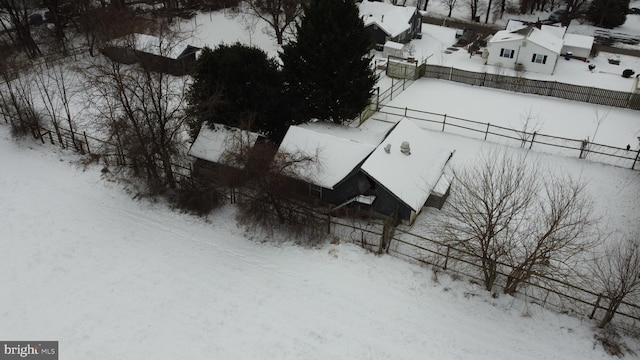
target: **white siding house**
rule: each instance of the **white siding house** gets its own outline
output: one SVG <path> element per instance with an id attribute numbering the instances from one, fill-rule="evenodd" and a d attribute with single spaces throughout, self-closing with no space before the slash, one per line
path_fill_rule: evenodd
<path id="1" fill-rule="evenodd" d="M 528 26 L 519 29 L 498 31 L 487 43 L 487 64 L 496 66 L 500 65 L 505 67 L 514 69 L 519 68 L 525 71 L 547 74 L 553 74 L 557 61 L 560 56 L 563 44 L 563 40 L 548 32 L 545 32 L 532 26 Z"/>

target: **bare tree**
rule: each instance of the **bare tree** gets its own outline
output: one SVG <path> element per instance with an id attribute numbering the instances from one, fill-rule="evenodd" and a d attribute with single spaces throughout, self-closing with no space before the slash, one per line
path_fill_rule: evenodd
<path id="1" fill-rule="evenodd" d="M 473 22 L 478 16 L 478 12 L 481 5 L 482 5 L 481 0 L 465 0 L 466 4 L 469 6 L 470 12 L 470 18 Z"/>
<path id="2" fill-rule="evenodd" d="M 182 134 L 186 131 L 185 123 L 187 119 L 185 112 L 187 85 L 184 79 L 159 72 L 153 71 L 143 66 L 130 66 L 117 63 L 101 58 L 95 58 L 93 63 L 85 71 L 90 99 L 95 105 L 95 110 L 109 136 L 109 142 L 114 145 L 104 152 L 120 154 L 137 176 L 143 177 L 146 181 L 147 189 L 153 193 L 163 191 L 167 188 L 176 188 L 176 177 L 173 164 L 179 163 L 184 150 L 185 142 Z M 161 51 L 170 51 L 170 46 L 161 46 Z M 170 44 L 169 37 L 163 40 L 165 44 Z"/>
<path id="3" fill-rule="evenodd" d="M 270 31 L 269 34 L 273 36 L 279 45 L 283 44 L 285 35 L 288 31 L 292 31 L 296 21 L 303 14 L 303 8 L 304 0 L 245 0 L 246 5 L 243 16 L 249 16 L 256 17 L 266 22 L 269 26 Z"/>
<path id="4" fill-rule="evenodd" d="M 254 149 L 239 151 L 234 151 L 230 158 L 233 164 L 240 160 L 245 162 L 243 189 L 244 195 L 240 196 L 238 202 L 240 222 L 254 227 L 258 227 L 272 234 L 276 229 L 295 236 L 298 240 L 310 244 L 317 242 L 326 235 L 326 218 L 317 209 L 313 209 L 308 201 L 308 185 L 300 174 L 301 167 L 312 167 L 319 166 L 316 155 L 311 155 L 301 152 L 290 153 L 282 152 L 277 152 L 274 146 L 267 142 L 258 142 Z M 238 143 L 245 144 L 246 140 Z"/>
<path id="5" fill-rule="evenodd" d="M 445 213 L 443 232 L 446 240 L 469 255 L 468 260 L 478 264 L 482 272 L 485 289 L 491 291 L 500 272 L 501 265 L 507 258 L 511 251 L 512 235 L 523 223 L 525 214 L 533 202 L 540 186 L 536 180 L 539 173 L 537 166 L 527 165 L 524 156 L 510 156 L 503 150 L 481 154 L 475 166 L 454 171 L 455 184 L 452 190 L 450 199 L 443 209 Z"/>
<path id="6" fill-rule="evenodd" d="M 634 297 L 640 295 L 640 237 L 637 231 L 626 236 L 619 242 L 609 244 L 605 247 L 603 256 L 594 260 L 590 269 L 590 273 L 594 288 L 600 291 L 609 302 L 605 310 L 605 314 L 597 326 L 603 328 L 612 321 L 619 307 L 624 301 L 628 301 Z"/>
<path id="7" fill-rule="evenodd" d="M 6 31 L 14 44 L 22 48 L 30 58 L 34 58 L 42 54 L 32 35 L 29 20 L 29 9 L 26 0 L 0 0 L 0 10 L 7 15 L 10 24 L 15 31 L 16 38 L 14 38 L 10 31 Z M 5 30 L 9 30 L 5 22 L 1 22 Z"/>
<path id="8" fill-rule="evenodd" d="M 37 138 L 42 124 L 42 118 L 40 112 L 36 107 L 33 95 L 33 82 L 29 74 L 28 69 L 23 66 L 5 61 L 0 63 L 0 80 L 4 81 L 4 85 L 0 92 L 0 114 L 11 126 L 12 136 L 21 137 L 31 134 Z"/>
<path id="9" fill-rule="evenodd" d="M 520 127 L 518 131 L 516 131 L 517 136 L 521 139 L 521 147 L 524 148 L 528 142 L 532 140 L 533 134 L 537 132 L 543 127 L 544 121 L 540 117 L 540 112 L 534 113 L 531 107 L 529 107 L 519 114 L 520 116 Z"/>
<path id="10" fill-rule="evenodd" d="M 591 233 L 596 220 L 593 216 L 591 203 L 581 183 L 567 176 L 549 176 L 537 163 L 526 159 L 525 155 L 511 155 L 504 150 L 481 154 L 475 166 L 454 172 L 455 184 L 449 202 L 444 208 L 444 232 L 447 242 L 467 255 L 467 261 L 477 263 L 482 273 L 485 289 L 491 292 L 500 274 L 506 274 L 505 294 L 515 294 L 519 287 L 535 278 L 560 274 L 569 274 L 572 266 L 568 264 L 598 241 Z"/>
<path id="11" fill-rule="evenodd" d="M 63 63 L 49 67 L 42 65 L 35 68 L 32 72 L 41 102 L 47 115 L 54 126 L 59 143 L 64 144 L 61 131 L 62 121 L 69 132 L 73 147 L 77 150 L 82 150 L 76 140 L 75 110 L 71 110 L 76 108 L 72 102 L 73 98 L 78 95 L 78 91 L 70 84 L 75 72 Z"/>
<path id="12" fill-rule="evenodd" d="M 457 0 L 439 0 L 445 5 L 446 5 L 449 11 L 447 17 L 451 17 L 453 9 L 457 8 L 458 7 L 458 3 Z"/>
<path id="13" fill-rule="evenodd" d="M 584 254 L 595 246 L 599 238 L 594 231 L 597 220 L 593 214 L 593 205 L 586 192 L 583 184 L 567 176 L 547 176 L 541 186 L 542 190 L 535 200 L 534 206 L 527 208 L 526 221 L 513 233 L 514 245 L 510 249 L 508 259 L 509 270 L 504 290 L 506 294 L 514 295 L 520 286 L 533 279 L 550 276 L 557 278 L 563 275 L 571 276 L 575 267 L 575 262 L 582 260 L 579 255 Z"/>

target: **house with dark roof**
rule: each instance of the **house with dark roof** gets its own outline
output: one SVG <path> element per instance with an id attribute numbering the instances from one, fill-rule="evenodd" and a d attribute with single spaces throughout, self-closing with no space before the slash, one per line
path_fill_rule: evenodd
<path id="1" fill-rule="evenodd" d="M 405 7 L 381 2 L 365 0 L 359 4 L 359 15 L 362 19 L 366 28 L 370 30 L 375 44 L 379 44 L 384 45 L 387 41 L 391 41 L 399 43 L 408 43 L 411 39 L 415 38 L 421 33 L 422 25 L 422 16 L 416 7 Z"/>
<path id="2" fill-rule="evenodd" d="M 295 170 L 296 176 L 308 183 L 309 195 L 329 203 L 338 208 L 354 203 L 367 207 L 376 215 L 391 219 L 396 223 L 403 222 L 411 225 L 418 214 L 425 205 L 440 208 L 449 193 L 451 178 L 444 174 L 444 170 L 454 152 L 411 121 L 405 118 L 385 132 L 378 133 L 345 126 L 320 122 L 290 127 L 278 151 L 288 153 L 302 152 L 319 160 L 315 163 L 305 163 Z"/>

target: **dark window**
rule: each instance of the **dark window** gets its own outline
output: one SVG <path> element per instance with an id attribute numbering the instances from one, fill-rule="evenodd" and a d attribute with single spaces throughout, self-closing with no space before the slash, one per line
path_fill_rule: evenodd
<path id="1" fill-rule="evenodd" d="M 502 48 L 500 53 L 500 57 L 511 58 L 515 57 L 514 56 L 514 51 L 510 49 L 508 49 Z"/>
<path id="2" fill-rule="evenodd" d="M 532 62 L 544 64 L 546 64 L 547 56 L 548 55 L 537 54 L 533 54 L 532 58 Z"/>

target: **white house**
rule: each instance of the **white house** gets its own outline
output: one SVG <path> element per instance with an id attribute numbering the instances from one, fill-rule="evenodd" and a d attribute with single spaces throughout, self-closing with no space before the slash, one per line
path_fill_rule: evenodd
<path id="1" fill-rule="evenodd" d="M 497 32 L 487 43 L 487 49 L 488 53 L 487 64 L 492 65 L 500 64 L 509 68 L 516 68 L 516 64 L 523 64 L 520 68 L 529 71 L 547 74 L 552 74 L 556 63 L 550 61 L 571 52 L 573 58 L 586 59 L 590 56 L 594 41 L 594 37 L 590 36 L 567 33 L 567 27 L 549 25 L 533 24 L 528 24 L 515 20 L 509 20 L 505 30 Z M 544 57 L 535 59 L 543 62 L 535 62 L 532 51 L 520 51 L 525 47 L 533 42 L 533 47 L 543 47 L 536 50 L 541 54 L 547 55 L 546 62 Z"/>
<path id="2" fill-rule="evenodd" d="M 533 26 L 525 26 L 511 30 L 502 30 L 493 35 L 487 44 L 487 64 L 526 71 L 547 74 L 553 74 L 557 61 L 561 54 L 563 45 L 563 40 L 548 32 L 543 31 Z"/>

